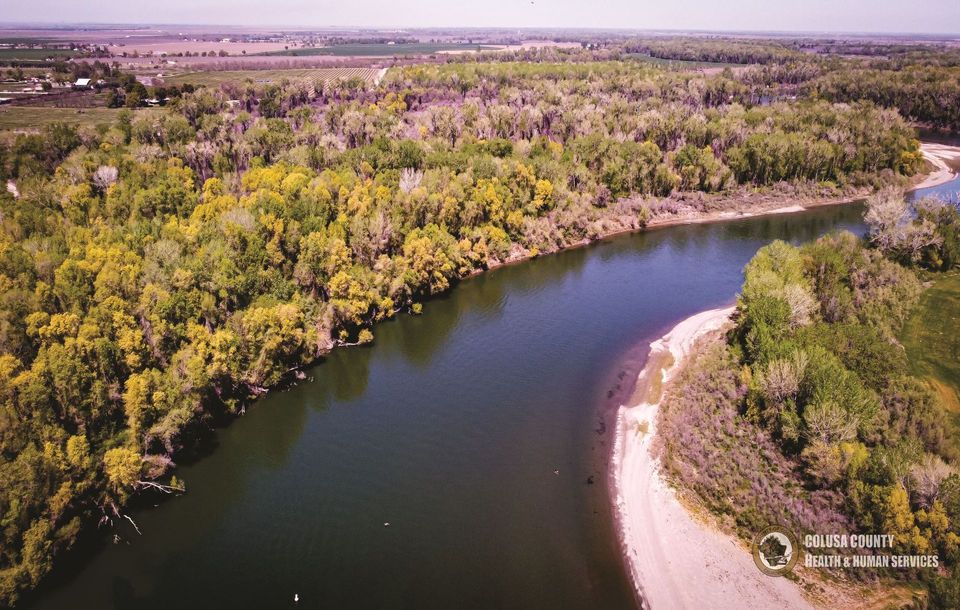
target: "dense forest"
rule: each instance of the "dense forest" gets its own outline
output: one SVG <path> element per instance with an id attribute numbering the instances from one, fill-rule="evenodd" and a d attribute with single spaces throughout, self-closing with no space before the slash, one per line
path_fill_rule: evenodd
<path id="1" fill-rule="evenodd" d="M 896 336 L 923 289 L 918 274 L 955 269 L 960 251 L 960 214 L 955 206 L 928 199 L 909 206 L 898 193 L 885 191 L 870 199 L 866 216 L 871 233 L 865 241 L 849 233 L 834 234 L 798 248 L 779 241 L 764 248 L 747 265 L 733 329 L 725 342 L 714 343 L 678 380 L 685 390 L 666 399 L 661 417 L 661 449 L 667 471 L 735 529 L 747 536 L 770 523 L 781 523 L 800 532 L 880 532 L 894 534 L 897 554 L 936 554 L 952 568 L 960 558 L 960 479 L 955 466 L 960 456 L 960 444 L 949 433 L 947 412 L 936 390 L 913 374 Z M 940 577 L 936 571 L 914 570 L 908 576 L 926 579 L 931 586 L 930 607 L 957 608 L 960 577 Z M 852 578 L 874 578 L 882 574 L 851 571 Z"/>
<path id="2" fill-rule="evenodd" d="M 241 84 L 183 92 L 163 108 L 123 112 L 117 124 L 101 130 L 58 124 L 0 142 L 0 178 L 17 186 L 0 194 L 0 603 L 12 604 L 42 578 L 90 525 L 116 522 L 133 494 L 182 490 L 172 471 L 179 451 L 195 442 L 218 416 L 240 412 L 248 402 L 336 346 L 372 342 L 372 324 L 402 312 L 419 313 L 421 301 L 474 272 L 628 229 L 673 212 L 678 200 L 791 185 L 796 189 L 901 186 L 924 166 L 914 129 L 895 111 L 865 100 L 839 104 L 813 96 L 763 101 L 764 83 L 728 72 L 709 75 L 656 68 L 630 61 L 486 62 L 451 60 L 448 64 L 397 68 L 376 89 L 358 82 Z M 918 287 L 909 272 L 842 238 L 840 254 L 822 246 L 826 276 L 815 286 L 798 253 L 784 283 L 801 285 L 804 308 L 818 297 L 827 302 L 804 310 L 810 321 L 849 329 L 851 342 L 884 351 L 881 340 Z M 765 300 L 763 282 L 744 295 L 743 357 L 758 373 L 788 345 L 807 345 L 826 375 L 843 375 L 864 410 L 862 427 L 843 437 L 859 455 L 882 441 L 872 423 L 882 378 L 852 378 L 857 352 L 810 337 L 786 341 L 809 325 L 781 329 L 785 307 L 777 297 Z M 751 386 L 751 421 L 776 428 L 790 448 L 830 477 L 835 445 L 808 447 L 802 440 L 803 414 L 785 415 L 764 399 L 757 380 Z M 916 433 L 932 456 L 943 450 L 928 415 L 897 412 L 897 426 Z M 850 286 L 853 260 L 882 275 L 879 285 Z M 905 402 L 920 391 L 904 381 Z"/>
<path id="3" fill-rule="evenodd" d="M 829 40 L 714 40 L 692 37 L 688 38 L 644 38 L 605 42 L 576 50 L 548 48 L 527 49 L 506 53 L 486 53 L 458 56 L 456 61 L 465 63 L 503 61 L 587 63 L 602 60 L 622 60 L 638 59 L 665 60 L 654 65 L 679 72 L 715 64 L 717 69 L 726 68 L 728 78 L 749 86 L 754 101 L 797 97 L 817 97 L 837 102 L 872 101 L 883 107 L 897 109 L 905 117 L 930 127 L 960 131 L 960 51 L 950 47 Z"/>

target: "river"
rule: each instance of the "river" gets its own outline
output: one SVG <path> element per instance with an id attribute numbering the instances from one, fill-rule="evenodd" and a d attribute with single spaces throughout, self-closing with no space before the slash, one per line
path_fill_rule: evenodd
<path id="1" fill-rule="evenodd" d="M 628 609 L 636 607 L 611 520 L 605 467 L 612 439 L 611 416 L 646 354 L 641 349 L 677 321 L 699 311 L 732 303 L 742 280 L 741 270 L 758 248 L 778 237 L 798 244 L 839 228 L 861 233 L 862 204 L 713 224 L 677 226 L 613 238 L 595 245 L 509 266 L 466 280 L 449 293 L 426 303 L 422 317 L 404 316 L 376 327 L 373 346 L 338 350 L 309 371 L 307 381 L 267 396 L 221 431 L 207 455 L 177 469 L 189 493 L 131 513 L 143 534 L 122 525 L 119 544 L 107 540 L 73 554 L 29 606 L 35 608 L 268 608 L 292 606 L 303 608 L 399 609 L 500 608 Z"/>

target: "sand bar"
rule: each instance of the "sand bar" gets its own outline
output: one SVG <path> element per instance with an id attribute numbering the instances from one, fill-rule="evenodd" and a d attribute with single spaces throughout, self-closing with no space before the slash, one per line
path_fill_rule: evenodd
<path id="1" fill-rule="evenodd" d="M 635 405 L 619 407 L 612 464 L 613 492 L 622 545 L 630 575 L 645 608 L 659 609 L 712 608 L 812 608 L 797 585 L 787 579 L 767 576 L 758 570 L 749 551 L 742 542 L 698 520 L 680 503 L 674 490 L 661 475 L 658 461 L 651 452 L 651 442 L 656 433 L 661 390 L 673 379 L 699 338 L 720 329 L 729 321 L 733 307 L 702 312 L 681 322 L 662 338 L 652 344 L 647 363 L 639 377 Z"/>

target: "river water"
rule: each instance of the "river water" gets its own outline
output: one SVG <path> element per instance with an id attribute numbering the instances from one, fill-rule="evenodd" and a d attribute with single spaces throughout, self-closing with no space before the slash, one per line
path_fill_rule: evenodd
<path id="1" fill-rule="evenodd" d="M 289 390 L 270 394 L 218 434 L 210 454 L 177 470 L 189 493 L 131 513 L 144 534 L 120 527 L 121 541 L 75 552 L 30 606 L 37 608 L 213 608 L 488 609 L 630 609 L 636 605 L 622 562 L 610 511 L 605 467 L 612 439 L 611 413 L 645 356 L 641 347 L 692 313 L 734 302 L 743 266 L 758 249 L 775 238 L 801 243 L 838 228 L 862 233 L 862 205 L 854 204 L 785 215 L 667 228 L 613 238 L 598 244 L 503 268 L 466 280 L 445 296 L 428 301 L 420 317 L 403 316 L 377 327 L 373 346 L 338 350 L 307 372 L 310 378 Z"/>

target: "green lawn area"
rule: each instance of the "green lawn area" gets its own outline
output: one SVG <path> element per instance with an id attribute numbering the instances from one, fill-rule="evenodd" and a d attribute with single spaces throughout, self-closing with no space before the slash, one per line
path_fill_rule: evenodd
<path id="1" fill-rule="evenodd" d="M 23 130 L 34 130 L 39 129 L 48 124 L 59 121 L 83 126 L 90 125 L 110 124 L 115 120 L 120 109 L 106 108 L 66 108 L 44 107 L 14 106 L 0 106 L 0 131 Z"/>
<path id="2" fill-rule="evenodd" d="M 934 285 L 925 291 L 917 308 L 904 327 L 901 340 L 907 352 L 913 373 L 927 380 L 941 397 L 950 417 L 950 435 L 955 443 L 960 444 L 960 368 L 960 272 L 936 276 Z"/>
<path id="3" fill-rule="evenodd" d="M 334 45 L 329 47 L 301 48 L 262 53 L 266 55 L 297 56 L 314 56 L 321 55 L 344 56 L 384 56 L 407 55 L 420 55 L 431 54 L 442 51 L 463 51 L 490 50 L 498 47 L 473 44 L 453 43 L 401 43 L 392 45 L 384 43 L 353 43 L 351 44 Z"/>

